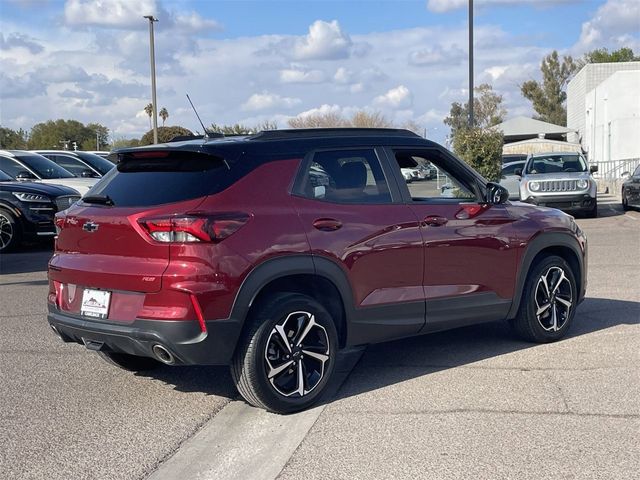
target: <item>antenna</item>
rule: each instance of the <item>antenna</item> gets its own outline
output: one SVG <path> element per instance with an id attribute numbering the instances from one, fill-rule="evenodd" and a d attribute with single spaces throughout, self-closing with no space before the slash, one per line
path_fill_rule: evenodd
<path id="1" fill-rule="evenodd" d="M 208 138 L 208 131 L 204 125 L 197 111 L 188 94 L 186 94 L 186 96 L 195 114 L 203 129 L 204 133 L 204 138 Z"/>

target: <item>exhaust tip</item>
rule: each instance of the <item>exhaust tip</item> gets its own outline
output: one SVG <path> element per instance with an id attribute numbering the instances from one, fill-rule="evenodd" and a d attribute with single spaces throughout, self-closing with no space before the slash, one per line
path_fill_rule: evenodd
<path id="1" fill-rule="evenodd" d="M 58 338 L 62 339 L 62 335 L 60 333 L 54 325 L 50 324 L 50 327 L 51 329 Z"/>
<path id="2" fill-rule="evenodd" d="M 175 361 L 173 354 L 163 346 L 159 344 L 155 344 L 152 348 L 152 352 L 157 359 L 163 363 L 169 365 L 174 365 Z"/>

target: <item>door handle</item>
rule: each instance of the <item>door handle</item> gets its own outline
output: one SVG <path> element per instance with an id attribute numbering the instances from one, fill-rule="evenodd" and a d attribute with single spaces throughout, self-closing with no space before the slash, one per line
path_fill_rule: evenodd
<path id="1" fill-rule="evenodd" d="M 433 215 L 434 216 L 429 216 L 425 217 L 423 221 L 426 225 L 434 227 L 442 226 L 446 224 L 449 220 L 446 218 L 441 216 Z"/>
<path id="2" fill-rule="evenodd" d="M 329 218 L 321 218 L 313 221 L 313 227 L 321 231 L 327 231 L 325 232 L 336 231 L 342 227 L 342 223 L 337 220 Z"/>

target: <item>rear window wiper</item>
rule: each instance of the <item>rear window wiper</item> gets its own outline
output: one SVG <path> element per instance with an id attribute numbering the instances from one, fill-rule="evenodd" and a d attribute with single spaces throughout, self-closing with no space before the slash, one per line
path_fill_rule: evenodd
<path id="1" fill-rule="evenodd" d="M 115 205 L 112 199 L 107 195 L 90 195 L 81 198 L 82 202 L 86 203 L 99 204 L 109 206 Z"/>

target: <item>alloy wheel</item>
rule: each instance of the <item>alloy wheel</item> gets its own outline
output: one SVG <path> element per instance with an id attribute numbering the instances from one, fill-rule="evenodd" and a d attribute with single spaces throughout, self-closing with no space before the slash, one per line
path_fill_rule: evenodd
<path id="1" fill-rule="evenodd" d="M 274 326 L 267 340 L 264 354 L 266 374 L 269 381 L 275 390 L 280 394 L 286 397 L 303 397 L 315 389 L 324 377 L 326 363 L 330 357 L 329 339 L 325 328 L 315 321 L 314 315 L 308 312 L 296 311 L 288 315 L 285 319 Z"/>
<path id="2" fill-rule="evenodd" d="M 556 266 L 552 266 L 542 274 L 537 283 L 534 300 L 535 301 L 536 317 L 538 321 L 544 330 L 555 332 L 561 329 L 570 317 L 571 310 L 573 307 L 573 294 L 571 282 L 562 267 Z"/>
<path id="3" fill-rule="evenodd" d="M 14 235 L 13 227 L 11 222 L 9 218 L 4 215 L 0 213 L 0 250 L 3 250 L 9 246 L 11 242 Z"/>

